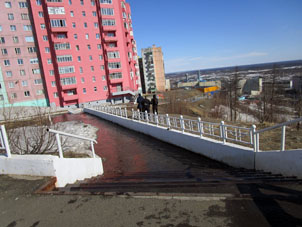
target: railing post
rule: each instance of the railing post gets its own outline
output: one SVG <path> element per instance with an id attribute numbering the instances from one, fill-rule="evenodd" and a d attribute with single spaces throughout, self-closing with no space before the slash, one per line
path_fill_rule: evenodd
<path id="1" fill-rule="evenodd" d="M 9 158 L 11 158 L 11 153 L 9 144 L 7 136 L 6 130 L 4 125 L 1 125 L 1 134 L 2 140 L 4 144 L 3 144 L 5 148 L 6 152 L 6 156 Z"/>
<path id="2" fill-rule="evenodd" d="M 181 130 L 183 134 L 185 129 L 185 128 L 183 116 L 181 114 L 180 118 Z"/>
<path id="3" fill-rule="evenodd" d="M 95 154 L 94 145 L 93 141 L 91 141 L 91 146 L 93 158 L 96 158 Z"/>
<path id="4" fill-rule="evenodd" d="M 159 123 L 158 115 L 155 111 L 155 122 L 158 127 Z"/>
<path id="5" fill-rule="evenodd" d="M 63 158 L 63 154 L 61 145 L 60 136 L 57 132 L 56 134 L 56 138 L 59 152 L 59 157 L 62 158 Z"/>
<path id="6" fill-rule="evenodd" d="M 254 152 L 258 152 L 257 149 L 257 138 L 256 129 L 256 125 L 252 125 L 251 133 L 252 131 L 251 135 L 252 135 L 251 141 L 252 139 L 252 141 Z"/>
<path id="7" fill-rule="evenodd" d="M 145 118 L 147 123 L 149 123 L 149 119 L 147 109 L 145 112 Z"/>
<path id="8" fill-rule="evenodd" d="M 227 143 L 226 142 L 225 134 L 224 121 L 221 121 L 220 126 L 220 135 L 223 141 L 223 144 Z"/>
<path id="9" fill-rule="evenodd" d="M 125 110 L 125 118 L 128 118 L 127 108 L 123 109 Z"/>
<path id="10" fill-rule="evenodd" d="M 199 118 L 198 116 L 198 130 L 200 134 L 200 137 L 204 136 L 202 135 L 203 133 L 203 126 L 201 120 L 200 116 Z"/>
<path id="11" fill-rule="evenodd" d="M 121 118 L 122 116 L 122 110 L 120 106 L 119 109 Z"/>
<path id="12" fill-rule="evenodd" d="M 139 110 L 137 110 L 138 115 L 138 119 L 140 122 L 141 118 L 141 112 L 140 114 Z"/>
<path id="13" fill-rule="evenodd" d="M 166 114 L 166 120 L 168 129 L 170 129 L 171 128 L 170 119 L 168 114 Z"/>
<path id="14" fill-rule="evenodd" d="M 285 125 L 283 126 L 282 127 L 281 142 L 281 149 L 279 150 L 284 151 L 285 149 L 285 145 L 286 137 L 285 139 L 286 131 L 286 126 Z"/>
<path id="15" fill-rule="evenodd" d="M 134 120 L 134 109 L 133 108 L 131 109 L 132 115 L 132 120 Z"/>

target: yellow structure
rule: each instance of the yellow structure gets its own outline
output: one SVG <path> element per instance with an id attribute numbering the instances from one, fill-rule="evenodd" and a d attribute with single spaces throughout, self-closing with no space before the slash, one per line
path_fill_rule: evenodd
<path id="1" fill-rule="evenodd" d="M 221 89 L 217 86 L 212 86 L 210 87 L 206 87 L 196 88 L 199 90 L 203 92 L 203 93 L 207 93 L 217 91 Z"/>

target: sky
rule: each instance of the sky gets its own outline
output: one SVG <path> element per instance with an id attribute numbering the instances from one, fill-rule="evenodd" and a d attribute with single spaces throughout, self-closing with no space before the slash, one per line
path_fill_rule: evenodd
<path id="1" fill-rule="evenodd" d="M 137 45 L 138 53 L 141 57 L 141 49 L 150 47 L 154 45 L 162 47 L 166 73 L 202 69 L 271 62 L 302 59 L 302 0 L 126 0 L 130 5 L 132 13 L 132 20 L 134 35 Z"/>

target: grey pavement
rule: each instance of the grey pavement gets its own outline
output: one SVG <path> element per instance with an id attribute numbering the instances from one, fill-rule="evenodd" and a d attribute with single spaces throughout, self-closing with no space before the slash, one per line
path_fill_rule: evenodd
<path id="1" fill-rule="evenodd" d="M 73 195 L 39 194 L 34 194 L 35 191 L 49 180 L 48 178 L 43 178 L 8 176 L 0 175 L 0 227 L 13 227 L 17 226 L 32 227 L 40 226 L 44 227 L 53 226 L 95 226 L 126 227 L 138 226 L 181 227 L 209 226 L 302 226 L 301 223 L 302 212 L 301 199 L 296 196 L 294 200 L 287 196 L 285 196 L 286 190 L 276 190 L 279 188 L 264 188 L 260 189 L 263 193 L 272 190 L 278 191 L 277 195 L 271 196 L 271 194 L 266 198 L 226 198 L 212 195 L 206 196 L 190 196 L 170 198 L 166 197 L 144 197 L 138 198 L 130 196 Z M 294 189 L 286 189 L 290 191 Z"/>

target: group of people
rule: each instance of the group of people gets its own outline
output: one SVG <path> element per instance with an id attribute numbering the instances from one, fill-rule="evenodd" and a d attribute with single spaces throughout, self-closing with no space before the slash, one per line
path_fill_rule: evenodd
<path id="1" fill-rule="evenodd" d="M 151 98 L 151 102 L 145 95 L 145 98 L 139 94 L 137 100 L 138 105 L 137 108 L 140 112 L 145 112 L 146 110 L 149 114 L 150 112 L 150 105 L 152 105 L 152 108 L 153 114 L 158 113 L 158 99 L 154 93 L 152 100 Z"/>

